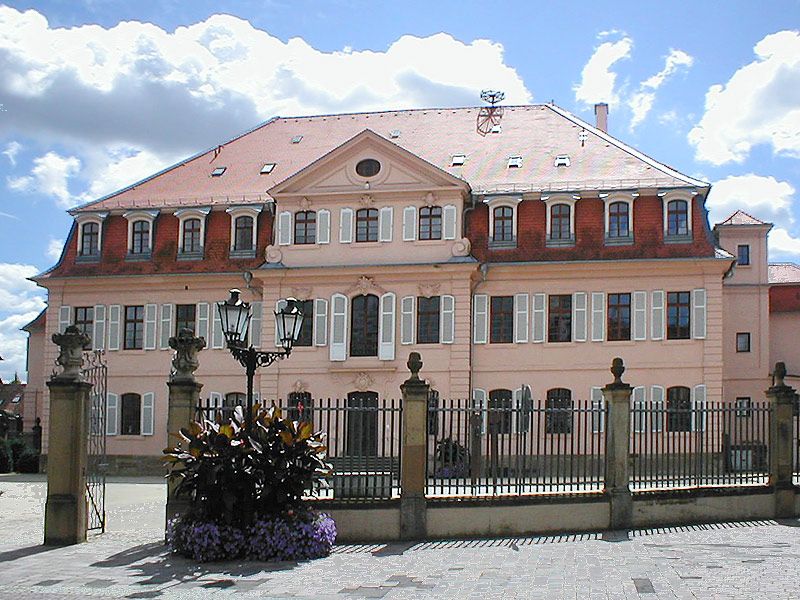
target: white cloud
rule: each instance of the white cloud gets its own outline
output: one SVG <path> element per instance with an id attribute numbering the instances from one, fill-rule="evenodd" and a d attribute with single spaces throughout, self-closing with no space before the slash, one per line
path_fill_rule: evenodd
<path id="1" fill-rule="evenodd" d="M 709 219 L 712 224 L 720 222 L 736 211 L 740 209 L 757 218 L 768 221 L 775 220 L 787 222 L 793 221 L 790 210 L 793 204 L 793 197 L 795 190 L 789 182 L 776 180 L 773 176 L 761 176 L 752 174 L 727 177 L 714 183 L 706 204 L 709 211 Z"/>
<path id="2" fill-rule="evenodd" d="M 776 227 L 770 233 L 768 238 L 769 252 L 773 253 L 792 254 L 800 257 L 800 238 L 794 237 L 784 228 Z"/>
<path id="3" fill-rule="evenodd" d="M 116 147 L 92 153 L 87 157 L 87 178 L 91 180 L 89 190 L 84 196 L 85 200 L 96 199 L 105 195 L 123 188 L 153 174 L 178 161 L 179 156 L 175 155 L 164 158 L 147 151 L 124 147 Z"/>
<path id="4" fill-rule="evenodd" d="M 77 200 L 69 193 L 69 179 L 79 173 L 81 166 L 81 161 L 74 156 L 64 157 L 52 151 L 33 160 L 34 165 L 29 175 L 18 177 L 7 177 L 7 183 L 9 188 L 16 191 L 40 193 L 54 198 L 61 207 L 68 208 L 75 204 Z"/>
<path id="5" fill-rule="evenodd" d="M 4 155 L 7 157 L 12 166 L 16 166 L 16 157 L 19 152 L 22 148 L 22 145 L 18 142 L 13 140 L 8 143 L 2 153 Z"/>
<path id="6" fill-rule="evenodd" d="M 741 162 L 747 158 L 753 146 L 764 144 L 771 146 L 774 153 L 800 158 L 800 31 L 782 31 L 767 36 L 757 43 L 754 49 L 756 60 L 738 69 L 725 84 L 712 85 L 706 93 L 705 112 L 699 122 L 689 133 L 688 140 L 695 148 L 696 158 L 718 165 L 730 162 Z"/>
<path id="7" fill-rule="evenodd" d="M 631 131 L 645 119 L 652 108 L 656 95 L 656 91 L 671 77 L 681 70 L 687 70 L 693 66 L 694 58 L 682 50 L 671 49 L 665 60 L 664 68 L 641 83 L 638 91 L 631 96 L 628 103 L 632 111 L 632 116 L 630 127 Z"/>
<path id="8" fill-rule="evenodd" d="M 598 46 L 583 69 L 580 83 L 574 86 L 576 101 L 589 105 L 601 102 L 607 102 L 612 108 L 618 106 L 620 101 L 618 92 L 615 88 L 617 75 L 612 69 L 615 63 L 630 56 L 633 45 L 632 39 L 626 36 L 619 40 L 604 42 Z M 609 36 L 612 32 L 603 32 Z"/>
<path id="9" fill-rule="evenodd" d="M 0 347 L 3 359 L 0 363 L 0 377 L 5 381 L 12 379 L 16 371 L 23 377 L 25 369 L 26 334 L 18 329 L 35 318 L 44 307 L 43 291 L 26 279 L 38 273 L 38 269 L 31 265 L 0 263 Z"/>
<path id="10" fill-rule="evenodd" d="M 64 244 L 64 240 L 58 239 L 50 239 L 47 250 L 47 257 L 53 261 L 57 261 L 61 256 Z"/>

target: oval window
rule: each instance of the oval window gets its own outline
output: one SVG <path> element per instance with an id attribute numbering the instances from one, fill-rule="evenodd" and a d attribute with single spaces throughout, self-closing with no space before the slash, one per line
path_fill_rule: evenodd
<path id="1" fill-rule="evenodd" d="M 380 163 L 374 159 L 364 159 L 357 163 L 356 168 L 357 174 L 365 178 L 374 176 L 380 171 L 381 167 Z"/>

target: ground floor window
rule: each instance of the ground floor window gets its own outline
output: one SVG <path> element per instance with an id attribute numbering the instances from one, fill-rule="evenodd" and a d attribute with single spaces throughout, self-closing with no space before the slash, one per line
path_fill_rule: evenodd
<path id="1" fill-rule="evenodd" d="M 122 395 L 121 400 L 121 435 L 141 435 L 141 395 L 134 393 L 127 393 Z"/>
<path id="2" fill-rule="evenodd" d="M 563 388 L 555 388 L 547 391 L 546 406 L 545 405 L 546 419 L 546 433 L 551 434 L 568 434 L 572 433 L 573 415 L 572 413 L 573 405 L 571 397 L 571 390 Z"/>

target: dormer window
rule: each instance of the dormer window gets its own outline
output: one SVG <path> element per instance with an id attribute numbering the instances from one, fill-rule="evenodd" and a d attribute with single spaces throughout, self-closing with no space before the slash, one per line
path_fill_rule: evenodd
<path id="1" fill-rule="evenodd" d="M 203 256 L 205 220 L 211 208 L 205 208 L 197 209 L 194 208 L 190 209 L 183 209 L 176 211 L 175 215 L 179 220 L 179 232 L 178 259 L 201 259 Z"/>
<path id="2" fill-rule="evenodd" d="M 512 248 L 516 247 L 517 235 L 517 206 L 523 199 L 518 196 L 496 196 L 485 201 L 489 206 L 489 248 Z"/>
<path id="3" fill-rule="evenodd" d="M 513 242 L 513 211 L 510 207 L 502 206 L 494 208 L 493 213 L 494 228 L 492 238 L 492 242 Z"/>
<path id="4" fill-rule="evenodd" d="M 226 167 L 222 166 L 223 167 L 217 167 L 212 170 L 211 175 L 213 177 L 219 177 L 223 175 L 226 170 Z"/>
<path id="5" fill-rule="evenodd" d="M 152 252 L 154 222 L 159 211 L 132 211 L 123 215 L 128 221 L 128 260 L 147 260 L 151 258 Z"/>
<path id="6" fill-rule="evenodd" d="M 257 218 L 261 210 L 261 206 L 240 206 L 226 209 L 231 218 L 231 235 L 230 258 L 254 258 L 256 254 L 257 238 Z"/>
<path id="7" fill-rule="evenodd" d="M 692 207 L 692 202 L 690 198 L 687 198 L 685 192 L 676 191 L 667 193 L 662 195 L 664 219 L 664 241 L 668 243 L 684 243 L 692 241 L 692 229 L 691 225 L 692 217 L 691 213 Z"/>
<path id="8" fill-rule="evenodd" d="M 235 219 L 234 226 L 235 231 L 234 242 L 234 251 L 243 251 L 251 249 L 253 245 L 253 235 L 254 219 L 250 216 L 240 216 Z"/>
<path id="9" fill-rule="evenodd" d="M 200 236 L 201 228 L 201 224 L 200 219 L 194 218 L 186 220 L 183 224 L 183 231 L 181 247 L 181 253 L 195 253 L 201 251 L 201 240 Z"/>
<path id="10" fill-rule="evenodd" d="M 76 219 L 78 231 L 77 250 L 76 262 L 95 262 L 99 260 L 101 255 L 102 241 L 102 223 L 108 213 L 84 213 L 77 216 Z"/>
<path id="11" fill-rule="evenodd" d="M 633 194 L 613 194 L 604 198 L 605 206 L 605 243 L 608 245 L 625 245 L 633 243 Z"/>
<path id="12" fill-rule="evenodd" d="M 553 197 L 543 197 L 547 208 L 546 212 L 547 216 L 546 227 L 546 246 L 571 246 L 575 244 L 575 204 L 578 198 L 574 196 L 561 195 Z"/>
<path id="13" fill-rule="evenodd" d="M 149 254 L 151 250 L 150 243 L 150 236 L 151 232 L 150 227 L 150 222 L 143 220 L 136 220 L 132 226 L 132 242 L 130 250 L 131 254 L 136 255 Z"/>

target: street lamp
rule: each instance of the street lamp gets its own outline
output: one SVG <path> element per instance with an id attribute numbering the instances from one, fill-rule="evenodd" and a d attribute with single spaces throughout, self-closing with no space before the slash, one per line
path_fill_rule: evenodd
<path id="1" fill-rule="evenodd" d="M 247 343 L 247 332 L 251 317 L 250 304 L 241 300 L 239 289 L 230 289 L 230 296 L 227 300 L 216 303 L 226 344 L 233 357 L 246 369 L 247 379 L 247 416 L 246 427 L 250 427 L 252 419 L 253 399 L 253 380 L 257 368 L 270 365 L 278 359 L 284 359 L 290 355 L 293 345 L 298 339 L 303 321 L 303 314 L 298 301 L 293 298 L 287 298 L 283 307 L 275 312 L 279 342 L 283 351 L 259 351 Z"/>

